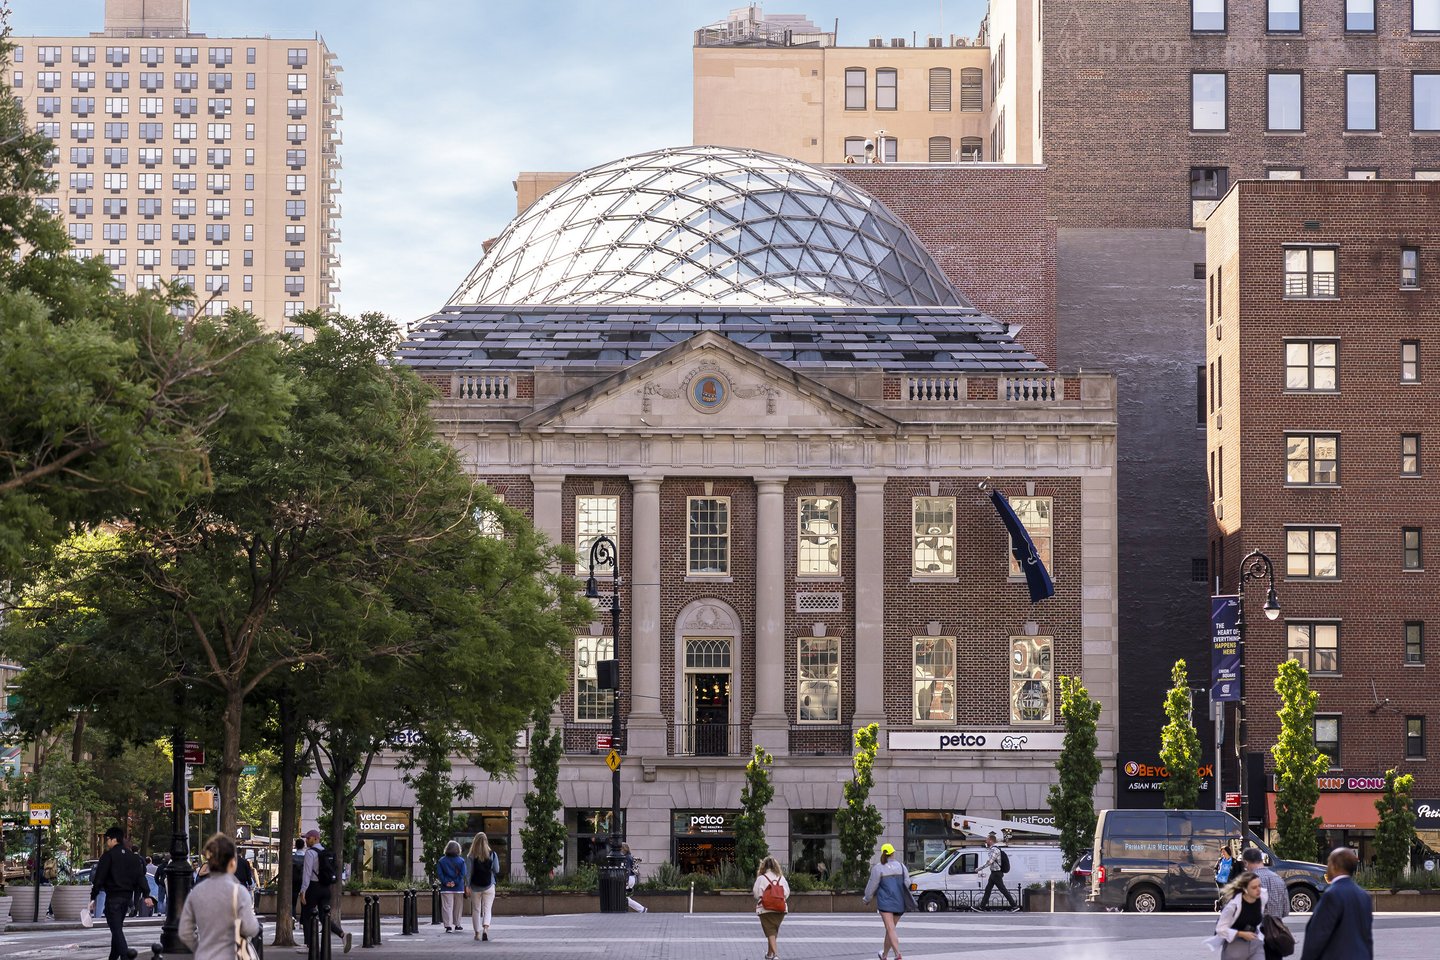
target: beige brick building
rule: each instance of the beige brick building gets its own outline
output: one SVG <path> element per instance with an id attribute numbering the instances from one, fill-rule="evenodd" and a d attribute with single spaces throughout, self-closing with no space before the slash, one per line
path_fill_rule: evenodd
<path id="1" fill-rule="evenodd" d="M 53 187 L 40 201 L 65 220 L 77 256 L 103 257 L 124 290 L 155 288 L 167 281 L 191 285 L 201 310 L 246 309 L 278 330 L 300 311 L 331 308 L 338 283 L 340 66 L 322 39 L 218 38 L 190 32 L 189 0 L 107 0 L 102 32 L 76 37 L 17 37 L 5 81 L 22 103 L 34 126 L 53 140 Z"/>

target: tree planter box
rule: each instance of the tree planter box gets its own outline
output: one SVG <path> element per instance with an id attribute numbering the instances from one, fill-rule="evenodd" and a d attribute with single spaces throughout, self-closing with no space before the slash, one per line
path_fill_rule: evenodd
<path id="1" fill-rule="evenodd" d="M 1022 908 L 1024 912 L 1083 912 L 1088 909 L 1087 905 L 1073 897 L 1068 886 L 1057 886 L 1053 892 L 1053 904 L 1051 890 L 1047 888 L 1043 890 L 1023 890 Z"/>
<path id="2" fill-rule="evenodd" d="M 3 932 L 10 921 L 10 915 L 12 898 L 8 895 L 0 895 L 0 932 Z"/>
<path id="3" fill-rule="evenodd" d="M 1400 891 L 1396 893 L 1385 891 L 1371 891 L 1375 912 L 1433 912 L 1440 911 L 1440 891 Z"/>
<path id="4" fill-rule="evenodd" d="M 36 923 L 35 887 L 12 886 L 8 888 L 12 901 L 11 907 L 12 923 Z M 54 888 L 43 884 L 40 889 L 38 912 L 39 919 L 44 921 Z"/>
<path id="5" fill-rule="evenodd" d="M 56 921 L 78 921 L 82 910 L 90 903 L 89 886 L 68 884 L 54 887 L 51 902 L 51 910 Z"/>
<path id="6" fill-rule="evenodd" d="M 493 910 L 495 916 L 530 916 L 599 913 L 598 893 L 560 891 L 544 893 L 500 891 L 495 900 Z M 873 912 L 873 905 L 862 905 L 859 893 L 835 893 L 823 892 L 793 893 L 788 905 L 793 913 Z M 693 909 L 697 913 L 721 913 L 754 914 L 755 904 L 751 891 L 695 893 Z M 690 891 L 640 891 L 631 891 L 630 896 L 650 911 L 662 913 L 687 913 L 691 908 Z M 379 895 L 381 916 L 396 917 L 401 916 L 403 893 L 396 891 L 385 891 L 377 894 L 347 893 L 343 895 L 341 910 L 344 917 L 354 919 L 363 916 L 364 896 Z M 257 911 L 262 914 L 274 915 L 276 894 L 263 893 L 258 896 Z M 421 890 L 419 911 L 422 929 L 429 924 L 430 892 Z M 470 902 L 465 900 L 465 911 L 468 918 Z"/>

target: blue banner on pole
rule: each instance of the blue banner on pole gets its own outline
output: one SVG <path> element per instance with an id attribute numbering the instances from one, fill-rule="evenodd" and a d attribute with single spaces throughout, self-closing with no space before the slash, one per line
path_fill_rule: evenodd
<path id="1" fill-rule="evenodd" d="M 1239 597 L 1234 595 L 1222 595 L 1211 597 L 1212 680 L 1211 699 L 1217 702 L 1237 702 L 1241 699 L 1239 679 L 1241 667 L 1239 641 Z"/>
<path id="2" fill-rule="evenodd" d="M 1028 532 L 1005 495 L 998 490 L 992 490 L 990 498 L 1010 536 L 1012 553 L 1026 580 L 1031 603 L 1035 603 L 1054 595 L 1055 589 L 1053 581 L 1042 561 Z"/>

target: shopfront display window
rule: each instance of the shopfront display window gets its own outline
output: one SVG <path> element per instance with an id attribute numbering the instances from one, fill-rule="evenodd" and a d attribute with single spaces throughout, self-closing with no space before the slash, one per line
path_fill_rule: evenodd
<path id="1" fill-rule="evenodd" d="M 717 874 L 725 863 L 734 862 L 736 854 L 735 823 L 739 810 L 678 810 L 672 812 L 672 860 L 683 873 Z"/>
<path id="2" fill-rule="evenodd" d="M 511 870 L 511 813 L 508 808 L 494 809 L 459 809 L 452 811 L 452 838 L 461 844 L 463 855 L 467 855 L 476 832 L 484 832 L 492 849 L 500 859 L 500 880 L 509 879 Z"/>
<path id="3" fill-rule="evenodd" d="M 598 865 L 604 862 L 608 848 L 608 840 L 611 830 L 612 811 L 608 808 L 602 809 L 572 808 L 566 810 L 567 839 L 564 868 L 568 874 L 584 864 Z M 620 827 L 623 834 L 627 814 L 623 809 L 620 814 Z"/>
<path id="4" fill-rule="evenodd" d="M 923 811 L 906 811 L 904 815 L 904 856 L 906 866 L 911 870 L 917 870 L 951 845 L 955 845 L 966 839 L 964 835 L 951 827 L 952 817 L 957 814 L 964 814 L 965 810 Z"/>
<path id="5" fill-rule="evenodd" d="M 840 863 L 840 850 L 834 810 L 818 811 L 790 811 L 790 872 L 795 873 L 806 873 L 818 879 L 827 879 Z"/>
<path id="6" fill-rule="evenodd" d="M 352 877 L 363 883 L 376 879 L 411 880 L 412 829 L 412 811 L 408 809 L 357 808 L 355 862 L 352 866 Z"/>

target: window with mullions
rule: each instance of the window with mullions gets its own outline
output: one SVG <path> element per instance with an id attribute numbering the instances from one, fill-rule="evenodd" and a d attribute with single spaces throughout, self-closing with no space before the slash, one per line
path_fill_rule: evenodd
<path id="1" fill-rule="evenodd" d="M 473 511 L 472 515 L 477 531 L 481 536 L 493 539 L 502 539 L 506 536 L 502 519 L 498 511 L 477 506 Z M 504 494 L 492 494 L 495 503 L 503 505 L 505 501 Z"/>
<path id="2" fill-rule="evenodd" d="M 607 855 L 611 820 L 613 811 L 609 808 L 601 809 L 572 809 L 565 811 L 567 826 L 566 864 L 567 872 L 573 872 L 579 865 L 604 863 Z M 622 809 L 620 813 L 620 826 L 623 835 L 627 811 Z"/>
<path id="3" fill-rule="evenodd" d="M 797 646 L 797 721 L 804 723 L 837 723 L 840 718 L 840 685 L 841 681 L 840 640 L 834 637 L 800 637 Z"/>
<path id="4" fill-rule="evenodd" d="M 1420 621 L 1411 621 L 1404 624 L 1404 663 L 1409 664 L 1424 664 L 1424 623 Z"/>
<path id="5" fill-rule="evenodd" d="M 1402 383 L 1416 383 L 1420 381 L 1420 346 L 1419 341 L 1411 340 L 1401 341 L 1400 358 L 1400 379 Z"/>
<path id="6" fill-rule="evenodd" d="M 811 576 L 835 576 L 841 573 L 841 501 L 836 497 L 807 496 L 798 499 L 798 529 L 797 574 L 802 577 Z"/>
<path id="7" fill-rule="evenodd" d="M 955 637 L 915 637 L 913 641 L 913 719 L 918 722 L 955 722 Z"/>
<path id="8" fill-rule="evenodd" d="M 939 576 L 955 576 L 955 518 L 956 500 L 952 497 L 917 497 L 912 500 L 913 539 L 912 548 L 912 576 L 920 577 Z"/>
<path id="9" fill-rule="evenodd" d="M 688 573 L 693 576 L 724 575 L 729 573 L 730 498 L 726 497 L 689 497 L 688 502 Z"/>
<path id="10" fill-rule="evenodd" d="M 1052 668 L 1052 638 L 1047 636 L 1011 636 L 1010 709 L 1010 721 L 1016 724 L 1039 723 L 1053 723 Z"/>
<path id="11" fill-rule="evenodd" d="M 1402 528 L 1402 568 L 1406 570 L 1423 570 L 1423 528 L 1413 527 Z"/>
<path id="12" fill-rule="evenodd" d="M 1346 0 L 1345 9 L 1345 29 L 1349 32 L 1374 32 L 1376 28 L 1375 7 L 1375 0 Z"/>
<path id="13" fill-rule="evenodd" d="M 1287 643 L 1289 659 L 1296 660 L 1312 674 L 1334 674 L 1340 671 L 1338 641 L 1340 624 L 1332 622 L 1287 622 Z"/>
<path id="14" fill-rule="evenodd" d="M 875 73 L 875 110 L 896 111 L 898 104 L 898 78 L 897 71 L 892 68 L 878 68 Z"/>
<path id="15" fill-rule="evenodd" d="M 1192 0 L 1192 32 L 1224 32 L 1226 28 L 1226 0 Z"/>
<path id="16" fill-rule="evenodd" d="M 1340 484 L 1339 463 L 1339 436 L 1334 434 L 1306 434 L 1286 434 L 1286 484 L 1291 485 L 1336 485 Z"/>
<path id="17" fill-rule="evenodd" d="M 865 110 L 867 105 L 866 80 L 866 70 L 862 68 L 848 68 L 844 71 L 845 93 L 845 110 Z"/>
<path id="18" fill-rule="evenodd" d="M 1337 715 L 1321 715 L 1314 718 L 1314 743 L 1318 752 L 1327 757 L 1329 769 L 1339 768 L 1341 764 L 1341 717 Z"/>
<path id="19" fill-rule="evenodd" d="M 1326 298 L 1335 297 L 1337 293 L 1337 250 L 1332 247 L 1293 247 L 1284 249 L 1284 297 L 1289 298 Z"/>
<path id="20" fill-rule="evenodd" d="M 1053 497 L 1013 497 L 1009 502 L 1029 534 L 1040 559 L 1048 571 L 1053 574 Z M 1008 577 L 1024 579 L 1024 573 L 1014 556 L 1012 539 L 1008 559 Z"/>
<path id="21" fill-rule="evenodd" d="M 1301 0 L 1268 0 L 1267 30 L 1271 32 L 1299 32 L 1302 28 Z"/>
<path id="22" fill-rule="evenodd" d="M 1420 445 L 1421 434 L 1402 434 L 1400 440 L 1400 475 L 1407 477 L 1416 477 L 1421 475 Z"/>
<path id="23" fill-rule="evenodd" d="M 1400 288 L 1408 290 L 1418 289 L 1420 285 L 1420 251 L 1418 247 L 1402 247 L 1400 258 Z"/>
<path id="24" fill-rule="evenodd" d="M 585 495 L 576 497 L 576 516 L 575 525 L 576 535 L 577 575 L 588 576 L 592 545 L 601 536 L 607 536 L 613 541 L 618 541 L 619 513 L 619 497 L 614 495 Z M 614 576 L 613 555 L 608 562 L 596 563 L 596 575 Z"/>
<path id="25" fill-rule="evenodd" d="M 613 639 L 609 637 L 577 637 L 575 647 L 574 681 L 575 717 L 577 722 L 610 720 L 612 715 L 614 690 L 599 688 L 597 663 L 602 660 L 614 660 L 614 648 Z"/>
<path id="26" fill-rule="evenodd" d="M 1421 716 L 1407 716 L 1405 720 L 1405 758 L 1412 760 L 1422 760 L 1426 758 L 1425 735 L 1425 718 Z"/>
<path id="27" fill-rule="evenodd" d="M 1338 551 L 1339 529 L 1331 527 L 1291 527 L 1286 529 L 1287 553 L 1286 571 L 1287 577 L 1297 579 L 1338 579 Z"/>

